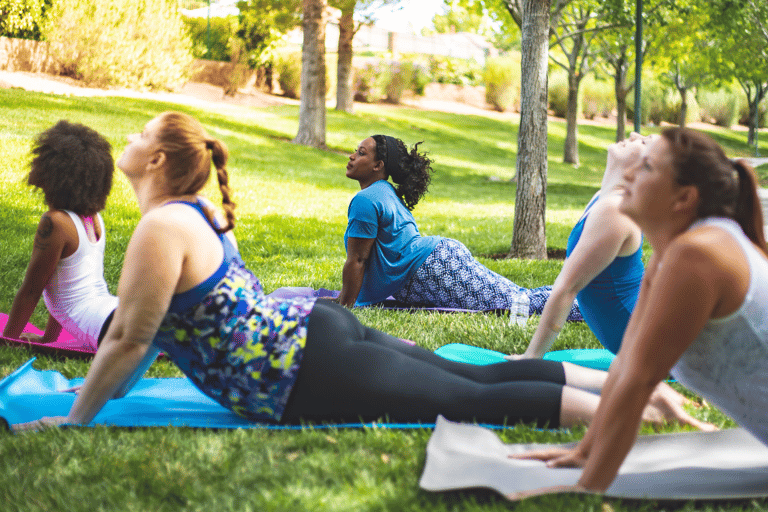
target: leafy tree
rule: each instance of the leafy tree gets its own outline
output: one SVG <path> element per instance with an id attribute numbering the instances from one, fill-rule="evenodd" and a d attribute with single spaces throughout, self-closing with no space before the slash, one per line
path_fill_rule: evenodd
<path id="1" fill-rule="evenodd" d="M 674 9 L 669 10 L 660 28 L 664 35 L 663 44 L 656 45 L 651 55 L 655 68 L 662 70 L 659 76 L 661 82 L 674 87 L 680 95 L 681 101 L 678 116 L 678 125 L 685 126 L 687 116 L 688 92 L 697 87 L 715 83 L 718 79 L 718 74 L 713 71 L 717 56 L 714 50 L 717 46 L 706 28 L 707 16 L 702 0 L 686 0 L 677 3 Z"/>
<path id="2" fill-rule="evenodd" d="M 50 7 L 52 0 L 0 0 L 0 36 L 15 38 L 30 39 L 39 40 L 41 36 L 41 27 L 44 25 L 46 13 Z"/>
<path id="3" fill-rule="evenodd" d="M 446 0 L 447 11 L 443 14 L 435 14 L 432 21 L 435 33 L 443 33 L 466 32 L 482 34 L 484 35 L 490 31 L 489 18 L 481 11 L 463 6 L 456 0 Z"/>
<path id="4" fill-rule="evenodd" d="M 243 41 L 248 65 L 253 68 L 271 64 L 272 57 L 271 52 L 279 39 L 286 33 L 292 29 L 300 26 L 302 18 L 302 0 L 243 0 L 236 3 L 240 13 L 238 35 Z"/>
<path id="5" fill-rule="evenodd" d="M 550 59 L 568 73 L 568 97 L 566 119 L 566 136 L 564 146 L 564 162 L 578 165 L 579 161 L 578 152 L 578 95 L 581 82 L 586 75 L 591 72 L 596 63 L 597 46 L 593 43 L 598 34 L 605 27 L 600 25 L 603 15 L 596 9 L 596 5 L 588 1 L 572 1 L 560 12 L 558 21 L 552 24 L 552 29 L 554 33 L 554 40 L 550 45 L 559 49 L 562 55 L 550 51 Z"/>
<path id="6" fill-rule="evenodd" d="M 325 36 L 327 5 L 327 0 L 302 0 L 303 19 L 302 23 L 303 33 L 301 84 L 301 95 L 298 132 L 294 140 L 295 143 L 320 148 L 325 148 L 326 118 L 325 101 L 326 85 Z"/>
<path id="7" fill-rule="evenodd" d="M 353 40 L 356 33 L 363 25 L 371 23 L 374 9 L 396 3 L 400 0 L 330 0 L 330 5 L 340 9 L 338 52 L 337 69 L 336 110 L 352 113 L 353 109 L 352 74 L 353 46 Z M 359 14 L 362 19 L 355 22 L 355 13 Z"/>
<path id="8" fill-rule="evenodd" d="M 613 79 L 617 111 L 616 141 L 624 140 L 626 132 L 627 95 L 634 89 L 634 82 L 627 82 L 631 72 L 634 68 L 636 43 L 635 39 L 636 23 L 635 5 L 621 0 L 613 0 L 602 3 L 607 15 L 606 20 L 612 27 L 599 32 L 597 39 L 599 49 L 597 66 Z M 652 50 L 657 41 L 663 41 L 666 36 L 664 30 L 668 13 L 674 6 L 675 0 L 645 0 L 643 5 L 642 20 L 644 27 L 641 58 L 645 59 L 646 55 Z"/>
<path id="9" fill-rule="evenodd" d="M 720 76 L 732 77 L 736 79 L 747 97 L 749 106 L 748 135 L 748 144 L 755 144 L 757 139 L 758 119 L 758 107 L 768 93 L 768 5 L 762 0 L 712 0 L 704 4 L 709 10 L 707 18 L 707 29 L 714 42 L 719 58 L 716 62 L 717 72 Z"/>

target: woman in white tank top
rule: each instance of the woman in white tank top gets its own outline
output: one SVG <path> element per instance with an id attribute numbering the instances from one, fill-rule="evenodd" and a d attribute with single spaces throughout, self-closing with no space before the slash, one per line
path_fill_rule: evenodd
<path id="1" fill-rule="evenodd" d="M 626 173 L 628 185 L 620 209 L 640 226 L 654 251 L 647 267 L 636 308 L 631 317 L 618 355 L 611 367 L 598 409 L 583 439 L 572 449 L 541 450 L 520 456 L 548 461 L 549 467 L 584 467 L 582 475 L 575 488 L 543 488 L 517 497 L 563 491 L 602 492 L 608 488 L 637 436 L 641 412 L 655 386 L 671 372 L 680 382 L 709 400 L 764 443 L 768 445 L 768 262 L 762 214 L 754 171 L 743 161 L 731 162 L 712 138 L 692 130 L 670 128 L 650 146 L 641 166 Z"/>
<path id="2" fill-rule="evenodd" d="M 44 342 L 55 341 L 63 328 L 82 342 L 85 348 L 95 349 L 117 305 L 117 298 L 109 293 L 103 274 L 105 238 L 104 223 L 99 213 L 104 207 L 111 187 L 114 164 L 109 143 L 95 131 L 83 125 L 61 121 L 38 136 L 32 151 L 33 157 L 28 183 L 42 190 L 49 210 L 42 215 L 36 232 L 31 256 L 24 280 L 15 297 L 3 335 L 9 338 L 40 339 Z M 42 294 L 49 312 L 49 318 L 43 337 L 22 332 L 39 302 Z"/>

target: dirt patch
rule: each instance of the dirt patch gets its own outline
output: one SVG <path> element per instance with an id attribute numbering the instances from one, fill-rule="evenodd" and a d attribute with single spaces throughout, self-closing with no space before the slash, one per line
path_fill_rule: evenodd
<path id="1" fill-rule="evenodd" d="M 566 250 L 562 248 L 553 248 L 547 247 L 547 259 L 560 260 L 565 260 L 566 256 Z M 504 259 L 508 259 L 508 253 L 501 253 L 486 255 L 478 255 L 480 256 L 495 260 Z"/>

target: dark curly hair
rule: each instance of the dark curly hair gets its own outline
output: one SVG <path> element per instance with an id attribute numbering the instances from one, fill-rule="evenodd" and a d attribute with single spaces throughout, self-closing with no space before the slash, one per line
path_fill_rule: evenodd
<path id="1" fill-rule="evenodd" d="M 33 156 L 30 172 L 27 179 L 29 184 L 42 190 L 48 207 L 54 209 L 69 210 L 79 215 L 90 216 L 104 209 L 112 184 L 114 165 L 110 144 L 99 133 L 84 125 L 61 120 L 52 127 L 38 135 L 31 152 Z"/>
<path id="2" fill-rule="evenodd" d="M 396 193 L 408 209 L 412 210 L 427 191 L 431 180 L 431 172 L 435 172 L 431 167 L 432 160 L 427 157 L 427 153 L 418 153 L 418 146 L 424 141 L 416 143 L 410 151 L 402 140 L 384 135 L 373 135 L 372 137 L 376 143 L 376 161 L 384 161 L 387 177 L 391 176 L 393 182 L 398 186 L 394 188 Z M 387 146 L 388 138 L 390 145 L 389 158 Z M 393 161 L 389 163 L 388 159 L 392 157 Z"/>

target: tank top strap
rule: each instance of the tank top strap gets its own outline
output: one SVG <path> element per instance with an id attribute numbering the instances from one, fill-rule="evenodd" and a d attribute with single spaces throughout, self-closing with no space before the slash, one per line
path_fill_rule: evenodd
<path id="1" fill-rule="evenodd" d="M 222 233 L 216 233 L 223 246 L 224 252 L 224 260 L 227 264 L 233 260 L 243 265 L 243 262 L 239 252 L 226 234 Z M 213 230 L 221 228 L 215 218 L 209 219 L 205 212 L 203 203 L 199 197 L 195 202 L 179 200 L 171 201 L 165 204 L 184 204 L 189 206 L 196 210 L 206 221 Z"/>

